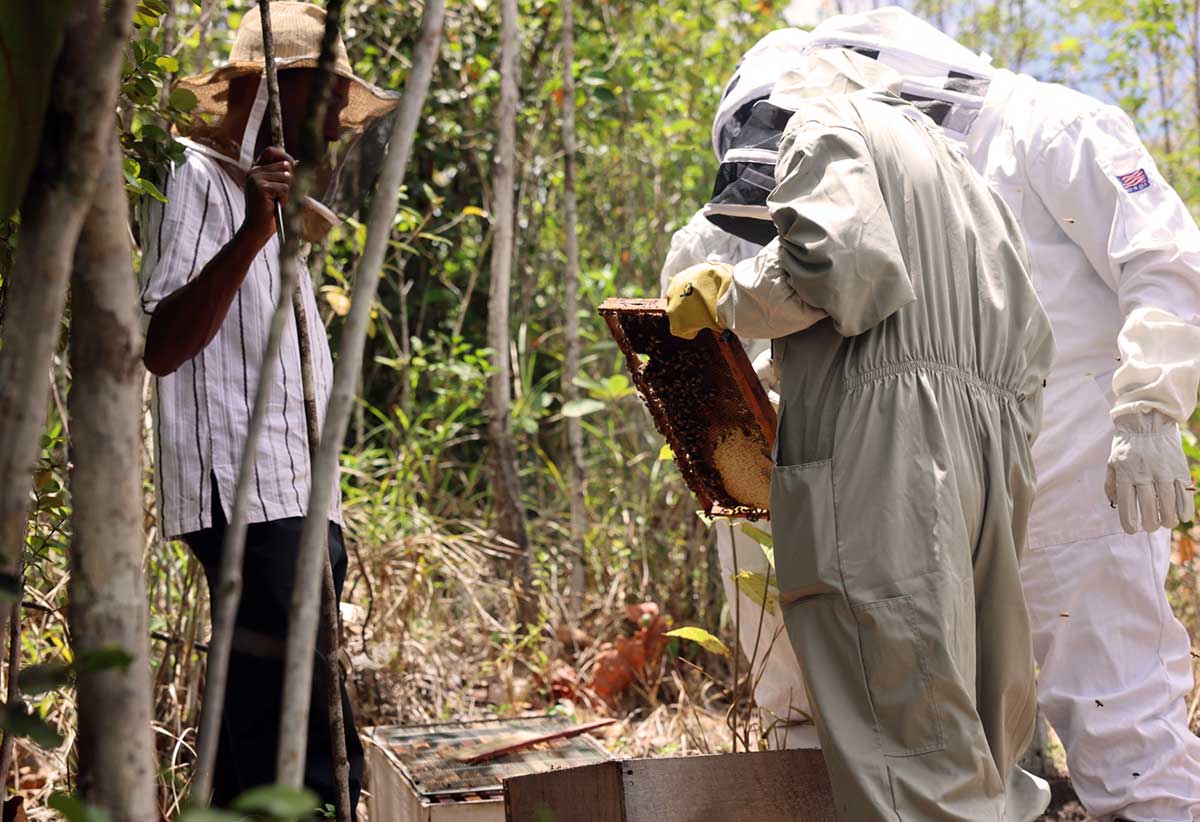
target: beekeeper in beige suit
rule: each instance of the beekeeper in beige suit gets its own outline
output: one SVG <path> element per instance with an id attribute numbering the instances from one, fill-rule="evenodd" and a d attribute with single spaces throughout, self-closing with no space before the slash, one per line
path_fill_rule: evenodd
<path id="1" fill-rule="evenodd" d="M 1020 235 L 1011 214 L 932 123 L 898 96 L 900 77 L 878 63 L 844 50 L 817 52 L 777 84 L 770 104 L 793 112 L 784 131 L 769 209 L 779 236 L 755 257 L 732 266 L 705 262 L 675 276 L 667 293 L 672 331 L 686 337 L 704 329 L 730 328 L 746 338 L 772 338 L 782 384 L 771 503 L 776 563 L 789 638 L 804 669 L 841 820 L 1004 820 L 1006 778 L 1032 735 L 1035 706 L 1033 653 L 1018 568 L 1034 486 L 1030 447 L 1039 427 L 1042 384 L 1053 352 L 1049 324 L 1029 280 Z"/>

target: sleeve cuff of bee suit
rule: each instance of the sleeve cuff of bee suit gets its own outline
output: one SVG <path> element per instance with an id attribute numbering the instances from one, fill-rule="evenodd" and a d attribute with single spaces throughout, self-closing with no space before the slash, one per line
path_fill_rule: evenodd
<path id="1" fill-rule="evenodd" d="M 1118 337 L 1121 363 L 1113 378 L 1113 388 L 1117 398 L 1111 413 L 1113 420 L 1133 414 L 1155 411 L 1179 423 L 1186 422 L 1196 407 L 1197 391 L 1200 384 L 1200 327 L 1185 321 L 1162 309 L 1142 307 L 1130 313 Z"/>
<path id="2" fill-rule="evenodd" d="M 743 260 L 733 267 L 733 283 L 717 304 L 718 320 L 743 339 L 776 339 L 804 330 L 827 316 L 825 312 L 806 303 L 793 289 L 779 262 L 779 249 L 777 239 L 767 246 L 755 257 Z"/>

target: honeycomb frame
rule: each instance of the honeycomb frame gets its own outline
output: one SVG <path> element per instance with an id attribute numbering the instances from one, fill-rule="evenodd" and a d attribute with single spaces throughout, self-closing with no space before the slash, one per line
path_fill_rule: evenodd
<path id="1" fill-rule="evenodd" d="M 724 478 L 713 463 L 714 442 L 721 431 L 739 430 L 759 446 L 753 458 L 769 479 L 777 416 L 739 340 L 732 332 L 701 331 L 693 341 L 671 336 L 664 300 L 610 298 L 598 307 L 625 359 L 632 381 L 659 431 L 670 446 L 681 475 L 707 515 L 755 520 L 769 518 L 769 508 L 740 501 L 727 491 Z"/>

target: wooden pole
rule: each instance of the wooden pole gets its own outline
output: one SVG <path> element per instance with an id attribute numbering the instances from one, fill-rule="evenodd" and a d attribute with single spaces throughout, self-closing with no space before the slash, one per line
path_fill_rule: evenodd
<path id="1" fill-rule="evenodd" d="M 229 657 L 237 609 L 241 594 L 247 511 L 254 459 L 266 411 L 266 402 L 290 308 L 297 329 L 310 460 L 319 437 L 307 315 L 298 286 L 298 230 L 288 235 L 281 203 L 276 201 L 276 226 L 281 245 L 280 298 L 273 314 L 246 439 L 232 513 L 225 534 L 212 644 L 208 660 L 206 693 L 202 712 L 196 773 L 191 792 L 199 804 L 207 804 L 211 790 L 220 725 L 227 688 Z M 337 789 L 338 822 L 347 822 L 352 818 L 349 803 L 349 771 L 341 700 L 337 608 L 332 576 L 326 549 L 323 614 L 328 686 L 327 693 Z M 268 0 L 259 0 L 264 42 L 264 78 L 268 91 L 268 115 L 274 144 L 283 147 L 284 140 Z M 333 39 L 322 43 L 321 65 L 325 82 L 318 81 L 305 119 L 310 123 L 320 123 L 329 84 L 327 76 L 337 35 L 337 16 L 341 3 L 331 1 L 327 13 L 332 20 Z M 296 176 L 289 211 L 299 216 L 304 190 L 302 176 L 315 166 L 319 157 L 309 159 Z"/>
<path id="2" fill-rule="evenodd" d="M 365 248 L 356 273 L 350 313 L 345 324 L 319 450 L 314 461 L 310 503 L 301 538 L 301 548 L 289 619 L 286 675 L 276 779 L 285 786 L 298 787 L 302 780 L 307 741 L 302 729 L 308 724 L 309 692 L 317 623 L 314 599 L 329 510 L 336 487 L 339 452 L 349 420 L 365 345 L 365 337 L 399 194 L 435 62 L 444 14 L 444 0 L 428 0 L 423 15 L 419 42 L 392 134 L 378 188 L 370 207 Z M 329 14 L 334 14 L 331 0 Z"/>
<path id="3" fill-rule="evenodd" d="M 321 589 L 321 633 L 326 674 L 326 697 L 337 790 L 337 822 L 349 822 L 352 817 L 349 795 L 349 768 L 341 694 L 340 641 L 340 622 L 337 596 L 328 553 L 328 525 L 324 531 L 325 558 Z M 320 441 L 319 419 L 316 398 L 311 339 L 307 310 L 300 289 L 292 290 L 292 310 L 296 328 L 310 468 L 310 507 L 315 463 Z M 315 91 L 304 132 L 309 132 L 322 120 L 334 61 L 334 45 L 338 36 L 341 2 L 330 2 L 326 10 L 326 26 L 318 68 L 324 78 Z M 263 21 L 262 29 L 268 88 L 268 105 L 273 145 L 285 147 L 272 31 L 269 19 L 269 0 L 259 0 Z M 281 203 L 276 201 L 276 220 L 281 246 L 285 245 L 286 234 Z M 303 158 L 315 164 L 317 157 Z M 291 247 L 298 249 L 298 243 L 292 242 Z M 302 144 L 301 153 L 308 153 Z"/>

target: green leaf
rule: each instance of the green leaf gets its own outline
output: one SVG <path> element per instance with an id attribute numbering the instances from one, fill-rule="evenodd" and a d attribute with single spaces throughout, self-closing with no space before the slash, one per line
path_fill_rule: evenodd
<path id="1" fill-rule="evenodd" d="M 111 818 L 105 810 L 87 804 L 81 799 L 62 793 L 55 793 L 47 803 L 50 808 L 59 812 L 67 822 L 110 822 Z"/>
<path id="2" fill-rule="evenodd" d="M 238 811 L 263 814 L 282 820 L 296 820 L 312 813 L 318 806 L 318 800 L 315 794 L 305 789 L 298 789 L 277 785 L 266 785 L 251 789 L 242 794 L 234 801 L 233 808 Z"/>
<path id="3" fill-rule="evenodd" d="M 181 112 L 190 112 L 194 110 L 199 103 L 194 93 L 186 89 L 179 88 L 172 91 L 168 100 L 169 106 L 174 109 Z"/>
<path id="4" fill-rule="evenodd" d="M 0 729 L 17 737 L 27 738 L 45 749 L 55 749 L 63 743 L 58 733 L 42 718 L 32 714 L 24 704 L 19 703 L 14 705 L 0 705 Z"/>
<path id="5" fill-rule="evenodd" d="M 628 378 L 623 374 L 616 374 L 609 377 L 604 384 L 606 397 L 611 400 L 618 400 L 635 392 Z"/>
<path id="6" fill-rule="evenodd" d="M 190 808 L 183 811 L 177 822 L 242 822 L 246 817 L 242 814 L 237 814 L 226 811 L 210 808 Z"/>
<path id="7" fill-rule="evenodd" d="M 140 190 L 154 199 L 162 203 L 167 203 L 167 198 L 151 181 L 144 178 L 140 180 Z"/>
<path id="8" fill-rule="evenodd" d="M 743 532 L 760 546 L 771 568 L 775 568 L 773 544 L 773 539 L 772 535 L 748 522 L 743 520 L 739 522 L 739 526 Z"/>
<path id="9" fill-rule="evenodd" d="M 158 25 L 162 13 L 143 2 L 138 4 L 135 10 L 133 20 L 135 26 L 140 29 L 152 28 Z"/>
<path id="10" fill-rule="evenodd" d="M 606 408 L 605 403 L 592 399 L 578 399 L 563 404 L 562 413 L 563 417 L 575 418 L 579 418 Z"/>
<path id="11" fill-rule="evenodd" d="M 696 643 L 706 650 L 727 657 L 731 656 L 731 651 L 721 640 L 703 629 L 692 626 L 686 626 L 667 632 L 665 636 L 679 638 Z"/>
<path id="12" fill-rule="evenodd" d="M 72 667 L 66 663 L 55 662 L 35 665 L 20 669 L 18 681 L 22 693 L 32 696 L 63 687 L 70 684 L 73 677 Z"/>
<path id="13" fill-rule="evenodd" d="M 175 57 L 167 55 L 159 56 L 155 61 L 156 65 L 168 73 L 174 73 L 178 72 L 180 67 L 178 61 Z"/>
<path id="14" fill-rule="evenodd" d="M 775 614 L 778 606 L 778 595 L 774 588 L 768 585 L 766 576 L 757 572 L 741 571 L 732 577 L 739 591 L 768 613 Z"/>
<path id="15" fill-rule="evenodd" d="M 138 126 L 137 135 L 142 140 L 156 142 L 167 142 L 170 136 L 162 128 L 150 123 L 143 123 Z"/>
<path id="16" fill-rule="evenodd" d="M 114 645 L 110 645 L 99 648 L 77 652 L 73 666 L 76 672 L 99 672 L 116 669 L 125 670 L 134 662 L 135 657 L 122 647 Z"/>

